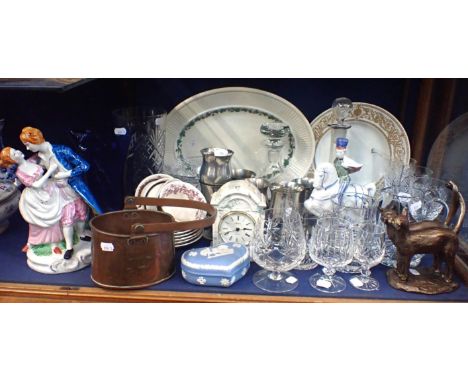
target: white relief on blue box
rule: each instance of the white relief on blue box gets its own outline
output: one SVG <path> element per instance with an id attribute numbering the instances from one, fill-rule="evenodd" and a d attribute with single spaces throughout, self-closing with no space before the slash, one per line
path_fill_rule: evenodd
<path id="1" fill-rule="evenodd" d="M 198 276 L 197 281 L 200 285 L 202 285 L 206 284 L 206 279 L 203 277 L 199 277 Z"/>
<path id="2" fill-rule="evenodd" d="M 216 247 L 212 247 L 191 249 L 187 251 L 182 255 L 181 260 L 182 275 L 185 280 L 193 284 L 201 286 L 229 287 L 235 282 L 242 278 L 246 274 L 250 264 L 250 258 L 247 247 L 241 244 L 227 243 Z M 196 252 L 196 256 L 190 255 Z"/>

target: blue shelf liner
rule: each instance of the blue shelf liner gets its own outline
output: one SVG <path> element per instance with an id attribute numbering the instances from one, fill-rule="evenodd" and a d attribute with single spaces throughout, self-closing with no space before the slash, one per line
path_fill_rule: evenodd
<path id="1" fill-rule="evenodd" d="M 97 287 L 90 278 L 91 271 L 90 267 L 71 273 L 52 275 L 41 274 L 30 269 L 26 263 L 26 256 L 21 250 L 27 239 L 28 226 L 18 213 L 10 219 L 11 224 L 7 231 L 0 236 L 0 282 L 82 287 Z M 321 272 L 320 266 L 311 271 L 293 271 L 299 280 L 299 287 L 293 291 L 282 295 L 288 296 L 305 297 L 349 298 L 364 299 L 433 301 L 461 301 L 468 302 L 468 288 L 460 282 L 460 287 L 455 291 L 450 293 L 437 295 L 425 295 L 395 290 L 388 285 L 385 274 L 388 268 L 380 265 L 372 269 L 372 275 L 377 278 L 381 286 L 380 291 L 366 292 L 357 290 L 348 283 L 346 290 L 335 295 L 324 294 L 310 287 L 308 279 L 313 273 Z M 172 278 L 160 284 L 146 288 L 150 290 L 161 291 L 234 294 L 275 295 L 260 290 L 252 283 L 252 275 L 261 268 L 253 262 L 245 277 L 229 288 L 196 286 L 188 283 L 182 278 L 180 268 L 180 256 L 188 248 L 177 249 L 177 271 Z M 193 247 L 205 247 L 209 245 L 208 241 L 202 240 Z M 426 256 L 425 261 L 430 264 L 432 256 Z M 348 281 L 351 276 L 347 274 L 341 274 Z"/>

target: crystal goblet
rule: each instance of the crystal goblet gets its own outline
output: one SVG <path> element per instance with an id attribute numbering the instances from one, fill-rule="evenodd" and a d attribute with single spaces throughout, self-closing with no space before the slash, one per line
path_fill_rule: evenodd
<path id="1" fill-rule="evenodd" d="M 346 220 L 332 216 L 330 217 L 323 217 L 318 220 L 311 239 L 310 250 L 310 255 L 313 260 L 323 267 L 323 273 L 316 273 L 309 278 L 309 282 L 312 287 L 322 292 L 329 293 L 337 293 L 343 291 L 346 287 L 346 282 L 342 277 L 335 275 L 336 268 L 349 264 L 353 258 L 352 246 L 353 238 L 350 227 L 350 223 Z"/>
<path id="2" fill-rule="evenodd" d="M 256 230 L 253 240 L 251 242 L 251 251 L 253 260 L 264 269 L 254 274 L 253 279 L 254 284 L 259 288 L 268 292 L 279 293 L 287 292 L 295 289 L 298 285 L 298 281 L 296 277 L 288 271 L 293 269 L 304 259 L 306 252 L 306 246 L 304 234 L 299 213 L 291 208 L 282 209 L 269 209 L 265 210 L 265 217 L 263 221 Z"/>
<path id="3" fill-rule="evenodd" d="M 353 229 L 353 234 L 355 233 L 354 228 L 358 228 L 364 224 L 376 222 L 378 213 L 378 204 L 374 198 L 366 194 L 347 192 L 349 193 L 344 193 L 336 197 L 333 201 L 333 215 L 349 221 Z M 359 273 L 361 268 L 360 264 L 355 258 L 348 265 L 336 269 L 340 272 L 349 273 Z"/>
<path id="4" fill-rule="evenodd" d="M 318 220 L 318 218 L 305 211 L 302 216 L 303 230 L 304 230 L 305 240 L 307 248 L 307 253 L 311 252 L 310 251 L 310 246 L 313 240 L 311 240 Z M 294 269 L 303 270 L 311 270 L 317 267 L 318 264 L 314 261 L 312 259 L 310 256 L 306 255 L 299 265 Z"/>
<path id="5" fill-rule="evenodd" d="M 351 285 L 357 289 L 367 291 L 379 290 L 379 283 L 375 278 L 371 277 L 371 268 L 379 264 L 383 259 L 385 251 L 385 227 L 381 224 L 367 224 L 359 228 L 354 243 L 354 258 L 358 260 L 361 265 L 361 274 L 352 277 L 350 280 Z"/>

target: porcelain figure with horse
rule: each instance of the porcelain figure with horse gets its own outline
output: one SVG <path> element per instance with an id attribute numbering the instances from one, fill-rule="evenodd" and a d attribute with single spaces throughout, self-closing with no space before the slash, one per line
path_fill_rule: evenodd
<path id="1" fill-rule="evenodd" d="M 352 184 L 349 180 L 343 180 L 341 181 L 333 164 L 325 162 L 318 165 L 315 171 L 313 184 L 314 188 L 310 197 L 304 204 L 305 208 L 314 215 L 320 217 L 333 211 L 333 200 L 340 200 L 345 205 L 359 206 L 361 202 L 359 195 L 363 195 L 374 196 L 377 187 L 372 183 L 365 185 Z"/>

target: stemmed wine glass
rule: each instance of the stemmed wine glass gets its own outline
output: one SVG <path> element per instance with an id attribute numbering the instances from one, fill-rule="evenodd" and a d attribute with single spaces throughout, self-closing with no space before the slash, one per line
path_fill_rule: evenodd
<path id="1" fill-rule="evenodd" d="M 309 278 L 309 282 L 312 287 L 322 292 L 331 293 L 337 293 L 343 291 L 346 287 L 346 282 L 342 277 L 335 275 L 336 268 L 344 266 L 350 263 L 353 258 L 353 250 L 352 252 L 353 239 L 350 224 L 347 220 L 332 216 L 327 216 L 319 219 L 312 235 L 310 247 L 310 255 L 314 261 L 323 266 L 323 273 L 317 273 Z"/>
<path id="2" fill-rule="evenodd" d="M 376 222 L 378 213 L 377 203 L 375 199 L 369 195 L 355 192 L 346 192 L 336 197 L 333 201 L 333 215 L 348 220 L 353 229 L 353 234 L 355 233 L 354 228 L 359 227 L 370 222 Z M 349 273 L 359 273 L 361 268 L 360 264 L 355 258 L 347 265 L 336 269 L 340 272 Z"/>
<path id="3" fill-rule="evenodd" d="M 268 292 L 279 293 L 287 292 L 295 289 L 298 285 L 298 280 L 293 274 L 287 271 L 294 269 L 303 259 L 306 253 L 306 244 L 300 216 L 298 212 L 289 207 L 283 209 L 279 208 L 265 210 L 265 217 L 263 221 L 256 230 L 255 235 L 251 243 L 251 252 L 253 260 L 264 269 L 254 274 L 253 279 L 254 284 L 259 288 Z"/>
<path id="4" fill-rule="evenodd" d="M 312 237 L 316 225 L 318 220 L 318 218 L 307 211 L 302 213 L 302 220 L 304 232 L 305 239 L 307 248 L 307 253 L 311 252 L 310 251 L 310 246 L 312 242 Z M 311 270 L 317 267 L 318 264 L 314 261 L 312 259 L 309 255 L 306 255 L 299 265 L 294 269 L 301 270 Z"/>
<path id="5" fill-rule="evenodd" d="M 379 289 L 379 282 L 374 278 L 370 276 L 371 274 L 370 268 L 371 268 L 379 264 L 383 259 L 385 251 L 385 228 L 383 224 L 368 223 L 362 226 L 356 232 L 353 251 L 354 251 L 354 257 L 361 265 L 361 274 L 354 276 L 350 279 L 350 283 L 357 289 L 365 291 L 373 291 Z"/>

